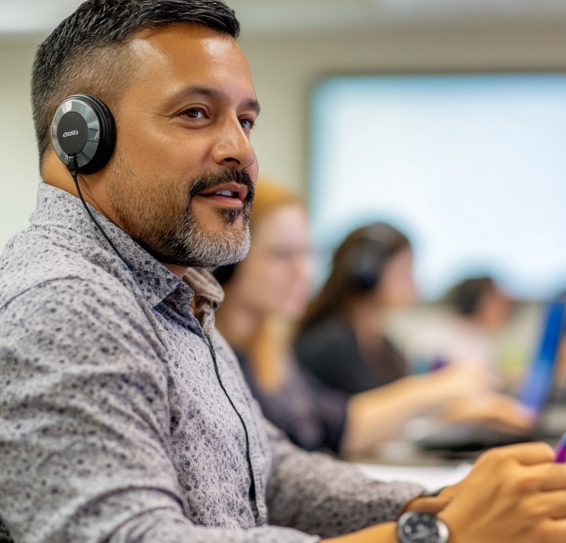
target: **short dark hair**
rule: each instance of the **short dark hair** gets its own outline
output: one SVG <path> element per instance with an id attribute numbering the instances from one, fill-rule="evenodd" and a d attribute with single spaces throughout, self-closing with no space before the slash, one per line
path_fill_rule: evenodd
<path id="1" fill-rule="evenodd" d="M 472 316 L 477 312 L 484 297 L 487 293 L 494 291 L 497 287 L 496 281 L 491 276 L 479 276 L 463 280 L 451 288 L 445 296 L 444 300 L 455 309 L 457 313 L 466 316 Z"/>
<path id="2" fill-rule="evenodd" d="M 63 21 L 39 47 L 34 62 L 32 74 L 32 104 L 35 129 L 41 163 L 50 143 L 50 126 L 57 107 L 67 96 L 77 93 L 87 93 L 95 95 L 111 107 L 127 84 L 133 68 L 120 56 L 130 37 L 138 30 L 158 28 L 178 23 L 187 23 L 209 28 L 231 36 L 237 39 L 240 32 L 240 25 L 233 11 L 221 0 L 87 0 L 73 14 Z"/>

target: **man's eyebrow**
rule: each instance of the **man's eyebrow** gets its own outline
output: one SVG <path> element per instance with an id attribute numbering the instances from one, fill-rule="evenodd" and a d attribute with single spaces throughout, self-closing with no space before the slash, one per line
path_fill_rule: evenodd
<path id="1" fill-rule="evenodd" d="M 256 99 L 251 99 L 246 102 L 246 107 L 255 111 L 256 114 L 259 115 L 261 111 L 261 107 L 259 103 Z"/>
<path id="2" fill-rule="evenodd" d="M 212 88 L 200 86 L 190 86 L 176 94 L 168 101 L 171 105 L 180 98 L 196 95 L 200 95 L 207 96 L 213 99 L 220 100 L 223 96 L 221 92 Z M 250 99 L 245 102 L 245 107 L 254 111 L 259 115 L 261 108 L 259 102 L 255 99 Z"/>

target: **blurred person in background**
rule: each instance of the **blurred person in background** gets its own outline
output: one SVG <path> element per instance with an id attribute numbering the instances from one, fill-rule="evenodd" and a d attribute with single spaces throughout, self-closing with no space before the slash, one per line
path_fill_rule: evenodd
<path id="1" fill-rule="evenodd" d="M 492 385 L 489 374 L 479 368 L 451 367 L 423 376 L 407 376 L 402 363 L 387 386 L 353 395 L 332 389 L 319 381 L 307 370 L 298 366 L 291 348 L 293 326 L 304 314 L 312 284 L 312 273 L 308 219 L 303 205 L 297 195 L 262 179 L 258 184 L 250 225 L 252 244 L 248 257 L 238 264 L 219 268 L 214 273 L 225 289 L 225 300 L 217 312 L 217 326 L 236 352 L 246 378 L 266 417 L 286 432 L 295 443 L 308 450 L 325 448 L 348 458 L 370 453 L 379 442 L 398 436 L 407 420 L 425 410 L 433 408 L 445 408 L 462 399 L 470 401 L 489 393 Z M 514 414 L 510 421 L 516 428 L 526 425 L 522 415 Z"/>
<path id="2" fill-rule="evenodd" d="M 330 275 L 319 293 L 310 304 L 300 326 L 299 336 L 295 348 L 299 362 L 327 385 L 352 395 L 389 384 L 408 375 L 408 364 L 400 350 L 383 334 L 386 316 L 390 310 L 409 307 L 415 303 L 418 295 L 413 276 L 413 254 L 408 237 L 393 227 L 384 223 L 376 223 L 356 230 L 346 237 L 335 253 Z"/>
<path id="3" fill-rule="evenodd" d="M 467 279 L 460 282 L 451 289 L 445 297 L 448 302 L 460 316 L 464 317 L 485 330 L 499 330 L 507 323 L 511 308 L 511 301 L 491 276 L 482 276 Z"/>
<path id="4" fill-rule="evenodd" d="M 384 326 L 388 315 L 391 311 L 409 307 L 417 301 L 417 291 L 413 276 L 413 254 L 409 238 L 389 224 L 378 222 L 357 229 L 347 236 L 335 253 L 329 277 L 319 293 L 310 304 L 300 324 L 294 351 L 300 364 L 322 382 L 333 389 L 354 395 L 373 390 L 389 390 L 394 384 L 400 387 L 409 386 L 417 376 L 409 376 L 409 365 L 403 354 L 384 334 Z M 473 398 L 455 397 L 450 401 L 427 383 L 419 384 L 419 394 L 437 395 L 437 406 L 443 405 L 441 415 L 444 421 L 478 422 L 498 428 L 510 430 L 525 429 L 532 425 L 532 416 L 510 397 L 498 394 L 476 394 Z M 482 366 L 472 359 L 461 359 L 455 365 L 442 360 L 442 369 L 420 376 L 433 382 L 438 376 L 457 365 L 469 368 Z M 494 373 L 482 367 L 493 378 L 493 382 L 497 381 Z M 407 395 L 413 398 L 415 392 L 408 390 Z"/>
<path id="5" fill-rule="evenodd" d="M 464 279 L 450 289 L 442 299 L 445 309 L 427 320 L 413 336 L 407 350 L 410 358 L 416 361 L 418 366 L 433 364 L 435 360 L 454 361 L 463 360 L 479 364 L 494 371 L 498 371 L 497 339 L 508 324 L 511 317 L 512 301 L 492 277 L 486 275 Z"/>

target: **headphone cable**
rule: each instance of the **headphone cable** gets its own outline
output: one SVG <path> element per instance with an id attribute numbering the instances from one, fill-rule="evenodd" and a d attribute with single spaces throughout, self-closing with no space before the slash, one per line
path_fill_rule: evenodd
<path id="1" fill-rule="evenodd" d="M 91 219 L 102 234 L 103 236 L 117 255 L 127 267 L 128 264 L 104 230 L 92 213 L 84 199 L 78 181 L 78 167 L 76 155 L 71 155 L 69 158 L 68 169 L 72 176 L 80 199 L 84 207 Z"/>
<path id="2" fill-rule="evenodd" d="M 209 342 L 210 350 L 212 356 L 215 372 L 221 388 L 239 419 L 242 425 L 244 430 L 246 450 L 246 455 L 250 470 L 251 485 L 250 490 L 250 498 L 254 501 L 256 511 L 258 511 L 257 497 L 253 467 L 250 448 L 250 439 L 247 426 L 244 420 L 227 391 L 221 378 L 214 348 L 211 339 L 207 338 Z M 75 154 L 69 157 L 68 169 L 72 176 L 80 199 L 89 216 L 114 251 L 123 262 L 128 266 L 125 260 L 108 236 L 102 227 L 95 218 L 84 199 L 79 185 L 78 176 L 78 166 Z"/>

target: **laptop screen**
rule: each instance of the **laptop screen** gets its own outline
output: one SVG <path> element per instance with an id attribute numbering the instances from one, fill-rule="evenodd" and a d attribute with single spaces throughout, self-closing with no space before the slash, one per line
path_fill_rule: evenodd
<path id="1" fill-rule="evenodd" d="M 535 411 L 539 415 L 551 391 L 556 357 L 562 334 L 565 309 L 565 299 L 556 299 L 546 304 L 542 334 L 535 357 L 524 379 L 518 398 L 519 402 Z"/>

